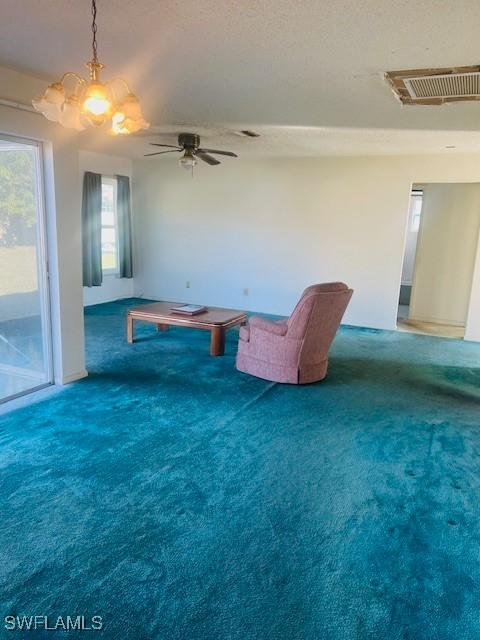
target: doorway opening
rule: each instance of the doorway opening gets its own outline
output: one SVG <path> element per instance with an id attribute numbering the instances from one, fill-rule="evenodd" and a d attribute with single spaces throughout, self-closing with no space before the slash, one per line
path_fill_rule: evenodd
<path id="1" fill-rule="evenodd" d="M 0 403 L 51 384 L 53 380 L 52 356 L 47 269 L 46 236 L 43 185 L 42 154 L 41 143 L 3 136 L 0 139 L 0 366 Z"/>
<path id="2" fill-rule="evenodd" d="M 463 339 L 467 323 L 474 272 L 480 265 L 476 265 L 477 248 L 480 228 L 480 184 L 471 183 L 413 184 L 410 199 L 408 221 L 396 326 L 399 330 L 436 336 Z"/>

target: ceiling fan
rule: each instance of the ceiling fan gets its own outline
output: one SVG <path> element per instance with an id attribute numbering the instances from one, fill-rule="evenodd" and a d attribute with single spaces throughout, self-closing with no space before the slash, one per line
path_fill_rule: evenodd
<path id="1" fill-rule="evenodd" d="M 179 165 L 188 170 L 192 170 L 197 163 L 197 157 L 210 165 L 217 165 L 221 162 L 209 154 L 230 156 L 231 157 L 239 157 L 234 152 L 202 148 L 200 146 L 200 135 L 189 133 L 180 133 L 178 137 L 178 146 L 158 143 L 150 143 L 151 145 L 161 147 L 168 147 L 168 150 L 145 154 L 145 157 L 177 152 L 178 153 L 183 153 L 183 155 L 179 160 Z"/>

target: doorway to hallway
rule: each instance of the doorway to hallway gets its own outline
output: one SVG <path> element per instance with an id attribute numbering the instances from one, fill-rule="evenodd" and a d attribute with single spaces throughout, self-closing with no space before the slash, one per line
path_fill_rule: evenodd
<path id="1" fill-rule="evenodd" d="M 476 268 L 480 220 L 480 185 L 473 183 L 457 183 L 435 184 L 414 184 L 411 192 L 401 285 L 399 299 L 397 325 L 398 330 L 452 338 L 464 338 L 468 321 L 473 276 Z"/>

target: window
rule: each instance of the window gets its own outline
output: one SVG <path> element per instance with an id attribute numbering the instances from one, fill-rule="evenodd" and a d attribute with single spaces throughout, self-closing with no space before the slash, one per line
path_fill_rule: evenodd
<path id="1" fill-rule="evenodd" d="M 418 233 L 420 225 L 421 214 L 423 199 L 423 190 L 413 190 L 411 194 L 410 209 L 410 232 Z"/>
<path id="2" fill-rule="evenodd" d="M 115 178 L 102 177 L 102 214 L 101 218 L 102 224 L 101 236 L 102 250 L 102 271 L 109 273 L 119 273 L 118 248 L 118 240 L 117 209 L 116 205 L 117 199 L 117 182 Z"/>

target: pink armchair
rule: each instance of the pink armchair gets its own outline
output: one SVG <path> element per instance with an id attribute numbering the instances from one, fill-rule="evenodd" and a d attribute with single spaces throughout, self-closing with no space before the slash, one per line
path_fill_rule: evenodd
<path id="1" fill-rule="evenodd" d="M 328 351 L 353 292 L 347 285 L 339 282 L 311 285 L 303 293 L 292 314 L 289 319 L 275 322 L 259 317 L 251 317 L 248 326 L 241 327 L 236 362 L 237 370 L 265 379 L 283 383 L 302 384 L 321 380 L 326 376 L 328 364 Z"/>

